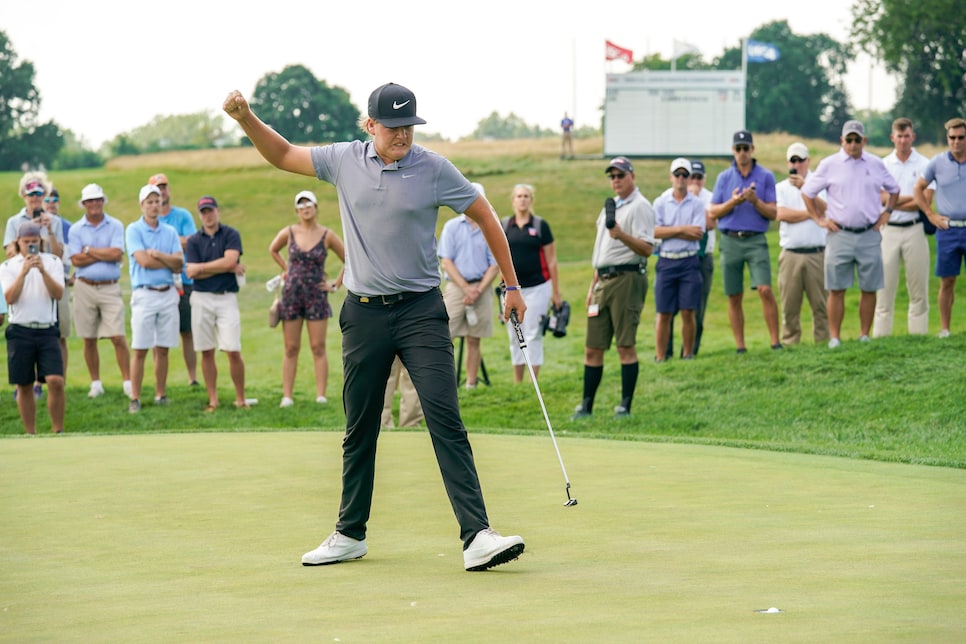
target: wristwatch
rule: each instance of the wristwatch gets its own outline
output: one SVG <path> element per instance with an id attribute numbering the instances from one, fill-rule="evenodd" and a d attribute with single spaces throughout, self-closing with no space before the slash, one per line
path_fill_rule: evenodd
<path id="1" fill-rule="evenodd" d="M 888 208 L 888 207 L 884 209 L 889 215 L 893 214 L 893 208 Z"/>
<path id="2" fill-rule="evenodd" d="M 90 249 L 90 245 L 86 245 L 82 247 L 82 253 L 85 254 L 89 254 Z"/>

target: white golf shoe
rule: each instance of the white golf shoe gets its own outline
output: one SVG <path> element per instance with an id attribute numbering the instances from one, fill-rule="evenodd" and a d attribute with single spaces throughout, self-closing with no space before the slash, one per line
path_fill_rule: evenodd
<path id="1" fill-rule="evenodd" d="M 523 539 L 519 536 L 503 537 L 491 529 L 487 528 L 477 533 L 470 545 L 464 552 L 464 563 L 466 571 L 482 571 L 517 559 L 524 550 L 525 546 Z"/>
<path id="2" fill-rule="evenodd" d="M 331 534 L 320 546 L 302 556 L 302 565 L 307 566 L 313 566 L 331 564 L 361 558 L 367 554 L 366 540 L 357 540 L 342 534 L 336 531 Z"/>

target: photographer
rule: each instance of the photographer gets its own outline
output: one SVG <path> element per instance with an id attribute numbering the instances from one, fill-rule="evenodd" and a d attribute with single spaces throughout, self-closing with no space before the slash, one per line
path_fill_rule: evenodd
<path id="1" fill-rule="evenodd" d="M 0 264 L 0 280 L 5 300 L 9 307 L 9 324 L 5 332 L 7 344 L 9 382 L 17 387 L 17 404 L 26 433 L 36 434 L 36 401 L 32 394 L 35 381 L 48 383 L 47 405 L 51 420 L 51 430 L 56 433 L 63 431 L 65 404 L 63 363 L 59 343 L 59 332 L 57 320 L 57 301 L 64 293 L 63 265 L 60 259 L 52 254 L 41 251 L 41 227 L 31 221 L 20 225 L 16 243 L 20 253 Z"/>

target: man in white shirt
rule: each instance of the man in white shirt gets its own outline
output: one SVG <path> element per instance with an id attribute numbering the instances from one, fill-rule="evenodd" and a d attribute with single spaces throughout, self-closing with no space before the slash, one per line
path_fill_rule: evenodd
<path id="1" fill-rule="evenodd" d="M 36 402 L 33 391 L 35 381 L 46 382 L 48 389 L 47 403 L 53 433 L 63 432 L 65 404 L 63 361 L 59 343 L 59 331 L 57 319 L 57 302 L 64 294 L 63 264 L 60 257 L 41 251 L 41 227 L 32 221 L 21 224 L 16 241 L 19 253 L 0 264 L 0 282 L 5 300 L 9 307 L 9 324 L 5 332 L 7 348 L 9 384 L 17 386 L 17 404 L 25 431 L 30 434 L 36 434 Z"/>
<path id="2" fill-rule="evenodd" d="M 928 241 L 921 223 L 914 195 L 914 187 L 930 161 L 914 149 L 915 134 L 912 121 L 902 116 L 893 122 L 890 139 L 894 144 L 894 150 L 883 159 L 887 169 L 900 185 L 899 198 L 886 226 L 881 229 L 881 244 L 884 278 L 884 287 L 877 291 L 872 337 L 890 336 L 893 330 L 895 301 L 898 288 L 901 263 L 905 265 L 906 284 L 909 300 L 907 318 L 908 334 L 928 334 L 928 319 L 929 311 L 928 294 L 930 253 Z M 931 203 L 936 183 L 930 183 L 923 193 Z M 887 194 L 882 193 L 882 203 L 886 204 Z"/>
<path id="3" fill-rule="evenodd" d="M 782 320 L 782 344 L 798 344 L 801 340 L 800 314 L 804 295 L 808 300 L 812 313 L 814 343 L 827 343 L 829 339 L 827 304 L 828 294 L 824 285 L 824 272 L 826 229 L 818 225 L 807 211 L 800 191 L 809 173 L 809 150 L 803 143 L 795 142 L 788 147 L 786 157 L 789 167 L 789 177 L 776 185 L 777 213 L 781 251 L 779 256 L 778 280 Z M 826 204 L 824 191 L 816 200 L 816 207 L 824 214 Z"/>

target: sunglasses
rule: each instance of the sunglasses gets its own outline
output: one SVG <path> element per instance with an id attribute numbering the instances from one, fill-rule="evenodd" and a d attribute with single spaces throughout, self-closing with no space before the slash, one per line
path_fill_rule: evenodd
<path id="1" fill-rule="evenodd" d="M 844 141 L 848 144 L 857 144 L 862 142 L 862 138 L 860 137 L 846 137 Z"/>
<path id="2" fill-rule="evenodd" d="M 966 135 L 947 135 L 947 138 L 951 140 L 962 140 L 966 139 Z"/>
<path id="3" fill-rule="evenodd" d="M 739 144 L 734 146 L 734 150 L 737 152 L 745 152 L 750 151 L 751 148 L 750 145 L 743 144 Z"/>
<path id="4" fill-rule="evenodd" d="M 802 163 L 806 161 L 807 159 L 802 158 L 795 156 L 793 156 L 789 161 L 794 164 Z"/>
<path id="5" fill-rule="evenodd" d="M 39 196 L 43 196 L 45 192 L 41 191 L 31 191 L 26 193 L 26 196 L 34 197 Z"/>
<path id="6" fill-rule="evenodd" d="M 690 175 L 690 180 L 700 180 L 704 179 L 704 175 L 697 173 Z"/>
<path id="7" fill-rule="evenodd" d="M 686 171 L 680 170 L 673 173 L 673 176 L 677 178 L 686 178 L 690 176 L 690 175 L 691 174 Z"/>
<path id="8" fill-rule="evenodd" d="M 626 174 L 627 173 L 609 173 L 608 175 L 611 180 L 620 179 L 621 179 L 625 178 Z"/>
<path id="9" fill-rule="evenodd" d="M 59 198 L 57 197 L 49 197 L 44 199 L 45 203 L 57 203 L 59 202 Z"/>

